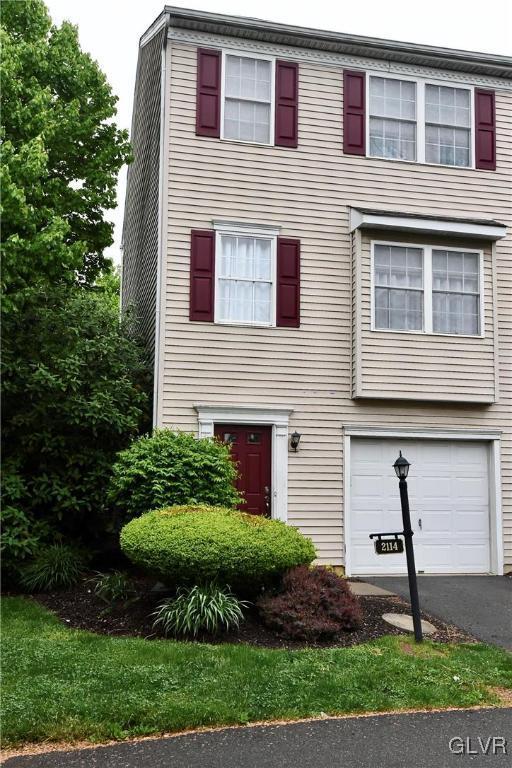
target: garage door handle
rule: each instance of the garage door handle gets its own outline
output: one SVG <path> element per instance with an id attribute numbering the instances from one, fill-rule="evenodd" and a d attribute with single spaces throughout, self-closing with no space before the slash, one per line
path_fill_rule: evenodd
<path id="1" fill-rule="evenodd" d="M 418 521 L 419 529 L 422 530 L 422 521 L 420 517 Z"/>

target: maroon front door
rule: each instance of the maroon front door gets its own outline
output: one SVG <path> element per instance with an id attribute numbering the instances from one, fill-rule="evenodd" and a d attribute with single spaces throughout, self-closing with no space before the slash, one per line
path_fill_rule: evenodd
<path id="1" fill-rule="evenodd" d="M 237 483 L 237 487 L 247 503 L 238 506 L 241 510 L 249 513 L 270 516 L 271 512 L 271 427 L 265 426 L 215 425 L 215 436 L 219 437 L 223 442 L 230 444 L 233 458 L 238 465 L 239 477 Z"/>

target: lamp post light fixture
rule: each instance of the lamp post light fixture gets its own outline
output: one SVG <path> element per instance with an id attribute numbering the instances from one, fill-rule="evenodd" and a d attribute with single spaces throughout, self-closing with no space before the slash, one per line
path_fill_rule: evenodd
<path id="1" fill-rule="evenodd" d="M 291 434 L 290 439 L 290 445 L 291 449 L 295 452 L 297 452 L 301 437 L 301 434 L 296 431 L 295 431 Z"/>
<path id="2" fill-rule="evenodd" d="M 415 566 L 413 543 L 412 539 L 413 533 L 411 526 L 410 513 L 407 484 L 406 479 L 408 475 L 410 465 L 400 451 L 399 456 L 393 465 L 397 476 L 399 480 L 399 488 L 401 504 L 403 524 L 403 532 L 406 554 L 407 565 L 414 633 L 416 642 L 421 642 L 423 639 L 417 583 L 417 578 Z"/>

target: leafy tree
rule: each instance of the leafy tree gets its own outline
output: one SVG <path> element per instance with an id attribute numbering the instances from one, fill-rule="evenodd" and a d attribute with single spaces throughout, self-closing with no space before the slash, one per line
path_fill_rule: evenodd
<path id="1" fill-rule="evenodd" d="M 114 456 L 145 423 L 148 407 L 145 366 L 139 347 L 119 322 L 116 278 L 104 251 L 112 242 L 112 225 L 104 220 L 104 211 L 114 207 L 118 171 L 131 158 L 127 134 L 114 123 L 116 98 L 97 63 L 79 48 L 77 29 L 65 21 L 59 28 L 53 26 L 43 0 L 3 0 L 0 24 L 2 99 L 0 135 L 2 200 L 3 472 L 3 565 L 9 565 L 35 553 L 41 540 L 56 534 L 100 534 L 106 529 L 105 488 Z"/>
<path id="2" fill-rule="evenodd" d="M 106 492 L 115 456 L 148 421 L 147 373 L 140 347 L 119 323 L 118 309 L 107 291 L 57 286 L 32 296 L 29 313 L 25 308 L 22 324 L 8 320 L 3 355 L 4 516 L 4 554 L 8 561 L 33 554 L 44 526 L 67 537 L 100 538 L 109 526 L 110 520 L 106 506 Z"/>
<path id="3" fill-rule="evenodd" d="M 19 311 L 33 292 L 38 293 L 39 285 L 78 281 L 91 286 L 108 263 L 103 251 L 112 241 L 112 224 L 104 220 L 103 210 L 114 208 L 117 176 L 120 169 L 131 157 L 127 133 L 118 129 L 113 120 L 117 100 L 97 63 L 80 49 L 76 28 L 65 21 L 60 28 L 53 26 L 43 0 L 2 0 L 1 43 L 2 114 L 1 118 L 2 166 L 1 175 L 2 191 L 3 243 L 2 247 L 3 313 Z"/>

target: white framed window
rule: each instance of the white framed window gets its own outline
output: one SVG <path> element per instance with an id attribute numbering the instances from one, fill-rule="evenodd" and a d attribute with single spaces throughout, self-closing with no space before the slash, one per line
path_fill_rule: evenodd
<path id="1" fill-rule="evenodd" d="M 375 327 L 379 329 L 396 330 L 423 330 L 423 252 L 421 248 L 380 244 L 375 244 L 374 251 L 375 318 Z"/>
<path id="2" fill-rule="evenodd" d="M 221 109 L 221 138 L 237 141 L 270 145 L 274 140 L 274 102 L 275 60 L 271 57 L 251 56 L 223 51 L 223 75 Z"/>
<path id="3" fill-rule="evenodd" d="M 470 336 L 483 336 L 483 252 L 478 250 L 452 248 L 384 241 L 371 241 L 371 285 L 372 301 L 371 330 Z"/>
<path id="4" fill-rule="evenodd" d="M 264 229 L 216 225 L 215 292 L 215 322 L 233 324 L 272 326 L 276 324 L 276 257 L 277 231 L 270 228 Z"/>
<path id="5" fill-rule="evenodd" d="M 471 94 L 467 88 L 456 88 L 426 83 L 425 91 L 425 162 L 430 163 L 466 167 L 470 166 L 471 120 Z"/>
<path id="6" fill-rule="evenodd" d="M 475 335 L 480 335 L 480 273 L 479 254 L 474 252 L 441 250 L 436 248 L 432 250 L 432 284 L 433 332 L 454 334 Z"/>
<path id="7" fill-rule="evenodd" d="M 369 116 L 370 154 L 375 156 L 408 160 L 416 160 L 416 83 L 409 81 L 392 78 L 370 76 Z"/>
<path id="8" fill-rule="evenodd" d="M 373 157 L 456 167 L 474 167 L 473 139 L 474 135 L 474 90 L 472 86 L 447 84 L 424 78 L 407 78 L 389 73 L 385 75 L 367 72 L 367 100 L 366 107 L 368 156 Z"/>

